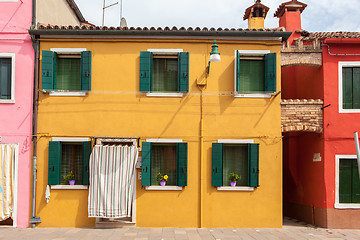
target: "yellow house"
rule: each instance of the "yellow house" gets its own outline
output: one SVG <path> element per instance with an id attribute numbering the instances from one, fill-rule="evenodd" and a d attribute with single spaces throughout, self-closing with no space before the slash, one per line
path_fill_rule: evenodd
<path id="1" fill-rule="evenodd" d="M 39 60 L 40 68 L 37 137 L 37 175 L 36 215 L 42 219 L 37 227 L 93 227 L 105 219 L 124 218 L 140 227 L 238 227 L 277 228 L 282 226 L 282 148 L 280 94 L 281 89 L 280 56 L 282 42 L 291 34 L 278 29 L 255 30 L 230 29 L 140 28 L 116 28 L 40 26 L 37 30 L 30 30 L 40 43 Z M 230 173 L 240 176 L 235 186 L 230 186 Z M 167 176 L 165 187 L 160 185 L 159 173 Z M 211 61 L 218 61 L 217 48 L 220 53 L 221 62 L 208 62 L 212 50 Z M 75 185 L 68 184 L 74 174 Z M 125 154 L 126 164 L 121 162 Z"/>

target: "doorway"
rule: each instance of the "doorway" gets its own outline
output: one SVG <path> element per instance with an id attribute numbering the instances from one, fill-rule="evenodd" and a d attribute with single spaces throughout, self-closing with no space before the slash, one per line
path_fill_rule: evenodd
<path id="1" fill-rule="evenodd" d="M 123 175 L 128 175 L 129 173 L 132 177 L 127 177 L 122 180 L 118 180 L 122 182 L 126 182 L 126 184 L 121 184 L 114 188 L 119 189 L 120 195 L 124 192 L 129 192 L 131 195 L 126 194 L 127 202 L 126 206 L 122 204 L 120 200 L 120 209 L 127 208 L 126 213 L 122 210 L 121 212 L 104 213 L 103 209 L 97 209 L 101 212 L 100 216 L 96 217 L 96 228 L 113 228 L 130 227 L 135 226 L 136 218 L 136 171 L 135 166 L 137 161 L 138 151 L 137 146 L 138 142 L 137 139 L 131 138 L 100 138 L 96 140 L 96 145 L 94 148 L 93 152 L 97 152 L 98 156 L 100 148 L 102 153 L 106 151 L 106 160 L 104 156 L 101 161 L 117 162 L 114 164 L 120 166 L 120 174 L 110 171 L 108 177 L 116 179 L 119 177 L 123 178 Z M 129 205 L 129 196 L 131 196 L 131 204 Z M 119 193 L 114 189 L 115 195 Z M 123 194 L 120 199 L 124 199 Z M 121 154 L 116 155 L 119 151 Z M 115 215 L 117 217 L 111 217 Z"/>
<path id="2" fill-rule="evenodd" d="M 18 148 L 18 144 L 0 144 L 0 225 L 7 225 L 15 227 L 17 226 L 17 204 L 18 172 L 18 159 L 19 153 Z"/>

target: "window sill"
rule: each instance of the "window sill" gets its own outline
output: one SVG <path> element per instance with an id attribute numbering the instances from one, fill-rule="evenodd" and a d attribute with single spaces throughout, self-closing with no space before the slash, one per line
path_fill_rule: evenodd
<path id="1" fill-rule="evenodd" d="M 65 189 L 74 190 L 84 190 L 88 189 L 88 185 L 51 185 L 51 189 L 61 189 L 61 190 Z"/>
<path id="2" fill-rule="evenodd" d="M 49 96 L 76 96 L 74 97 L 79 96 L 86 96 L 86 93 L 88 92 L 82 91 L 78 91 L 80 92 L 74 91 L 75 92 L 70 91 L 66 92 L 67 91 L 62 92 L 64 91 L 51 91 L 50 93 L 49 91 Z"/>
<path id="3" fill-rule="evenodd" d="M 4 104 L 11 103 L 15 103 L 15 100 L 9 99 L 2 99 L 1 98 L 0 103 L 6 103 Z"/>
<path id="4" fill-rule="evenodd" d="M 234 97 L 237 98 L 271 98 L 271 94 L 269 93 L 265 93 L 261 94 L 263 93 L 253 94 L 247 94 L 235 93 Z"/>
<path id="5" fill-rule="evenodd" d="M 360 109 L 344 109 L 340 108 L 339 113 L 360 113 Z"/>
<path id="6" fill-rule="evenodd" d="M 146 186 L 146 188 L 144 189 L 148 190 L 167 191 L 181 191 L 182 189 L 182 187 L 176 186 Z"/>
<path id="7" fill-rule="evenodd" d="M 150 97 L 183 97 L 184 94 L 182 93 L 162 93 L 158 92 L 158 93 L 153 92 L 149 92 L 145 94 L 147 95 L 145 96 Z"/>
<path id="8" fill-rule="evenodd" d="M 254 187 L 238 186 L 234 187 L 228 186 L 223 186 L 221 187 L 217 187 L 217 190 L 220 191 L 254 191 Z"/>
<path id="9" fill-rule="evenodd" d="M 360 209 L 360 204 L 343 203 L 342 203 L 336 203 L 334 206 L 334 208 L 339 209 Z"/>

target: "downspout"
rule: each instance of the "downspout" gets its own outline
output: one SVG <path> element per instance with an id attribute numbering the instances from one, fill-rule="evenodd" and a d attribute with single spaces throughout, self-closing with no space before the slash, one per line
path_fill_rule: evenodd
<path id="1" fill-rule="evenodd" d="M 35 223 L 41 223 L 41 218 L 36 216 L 36 200 L 37 166 L 37 131 L 38 109 L 38 84 L 39 70 L 38 66 L 39 60 L 39 42 L 33 34 L 31 37 L 35 54 L 34 65 L 34 80 L 33 103 L 33 111 L 32 136 L 33 148 L 33 182 L 32 205 L 32 216 L 29 222 L 32 224 L 32 228 L 35 228 Z M 32 24 L 31 29 L 35 29 L 36 21 L 36 0 L 32 0 Z"/>
<path id="2" fill-rule="evenodd" d="M 203 228 L 204 226 L 204 215 L 203 217 L 204 211 L 204 186 L 203 186 L 205 181 L 204 180 L 204 165 L 205 167 L 204 160 L 204 139 L 203 110 L 203 88 L 200 88 L 201 92 L 200 99 L 200 172 L 201 170 L 200 177 L 200 228 Z"/>

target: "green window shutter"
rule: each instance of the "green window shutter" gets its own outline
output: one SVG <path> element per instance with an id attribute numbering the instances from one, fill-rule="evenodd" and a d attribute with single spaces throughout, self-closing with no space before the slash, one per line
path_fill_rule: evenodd
<path id="1" fill-rule="evenodd" d="M 48 185 L 57 185 L 61 183 L 61 178 L 60 180 L 61 172 L 61 158 L 62 154 L 61 147 L 61 142 L 55 141 L 50 141 L 49 143 L 49 147 L 48 166 Z"/>
<path id="2" fill-rule="evenodd" d="M 352 161 L 352 182 L 351 187 L 352 185 L 351 194 L 351 203 L 360 203 L 360 188 L 359 173 L 358 169 L 357 160 L 355 159 L 353 160 Z"/>
<path id="3" fill-rule="evenodd" d="M 153 145 L 149 142 L 143 142 L 142 145 L 142 173 L 141 178 L 142 186 L 150 186 L 151 184 L 151 145 Z"/>
<path id="4" fill-rule="evenodd" d="M 240 54 L 238 50 L 236 50 L 236 77 L 235 82 L 236 80 L 236 87 L 235 91 L 240 92 Z"/>
<path id="5" fill-rule="evenodd" d="M 92 52 L 90 51 L 84 51 L 82 52 L 81 53 L 81 90 L 84 91 L 91 91 L 91 68 L 92 56 Z"/>
<path id="6" fill-rule="evenodd" d="M 150 52 L 145 51 L 141 51 L 140 54 L 140 91 L 143 92 L 150 92 L 151 90 L 152 69 L 153 67 L 153 54 Z"/>
<path id="7" fill-rule="evenodd" d="M 352 189 L 351 185 L 352 179 L 352 159 L 340 159 L 339 180 L 339 202 L 342 203 L 351 203 L 351 193 Z"/>
<path id="8" fill-rule="evenodd" d="M 221 143 L 213 143 L 212 146 L 212 186 L 216 187 L 223 186 L 223 144 Z"/>
<path id="9" fill-rule="evenodd" d="M 188 151 L 188 147 L 187 143 L 177 143 L 177 186 L 187 186 L 187 167 Z"/>
<path id="10" fill-rule="evenodd" d="M 353 108 L 356 109 L 360 109 L 360 67 L 356 67 L 358 68 L 353 68 L 353 87 L 352 91 L 353 95 Z"/>
<path id="11" fill-rule="evenodd" d="M 249 176 L 249 186 L 252 187 L 258 187 L 259 185 L 259 144 L 248 144 L 248 156 Z"/>
<path id="12" fill-rule="evenodd" d="M 352 109 L 353 107 L 353 93 L 352 78 L 353 74 L 352 72 L 352 68 L 343 68 L 342 72 L 343 76 L 343 108 L 346 109 Z"/>
<path id="13" fill-rule="evenodd" d="M 82 164 L 82 185 L 89 185 L 89 162 L 91 151 L 91 142 L 89 141 L 87 142 L 83 142 L 82 145 L 82 155 L 83 159 Z"/>
<path id="14" fill-rule="evenodd" d="M 265 54 L 265 91 L 269 93 L 277 92 L 276 91 L 276 66 L 277 68 L 276 59 L 276 53 L 268 53 L 270 54 Z"/>
<path id="15" fill-rule="evenodd" d="M 42 53 L 42 89 L 45 90 L 54 90 L 56 85 L 56 53 L 51 51 L 47 51 L 43 50 Z"/>
<path id="16" fill-rule="evenodd" d="M 188 92 L 189 90 L 189 52 L 180 52 L 178 55 L 178 60 L 179 84 L 179 92 Z"/>

